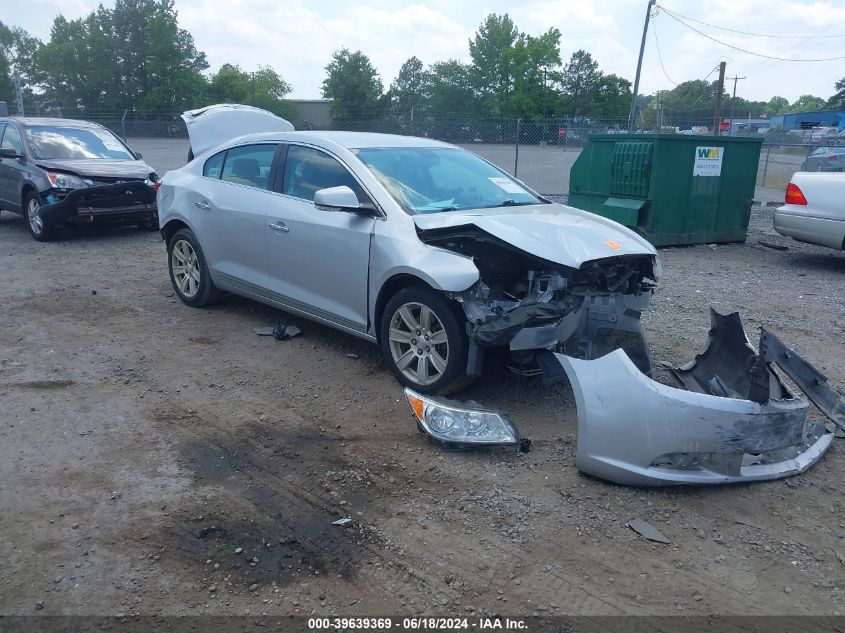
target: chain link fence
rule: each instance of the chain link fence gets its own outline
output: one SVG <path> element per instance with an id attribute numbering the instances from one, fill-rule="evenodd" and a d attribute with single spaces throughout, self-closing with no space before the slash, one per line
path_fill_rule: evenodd
<path id="1" fill-rule="evenodd" d="M 591 135 L 627 132 L 627 121 L 620 118 L 598 119 L 574 116 L 536 120 L 457 117 L 405 116 L 385 116 L 376 118 L 335 118 L 330 127 L 335 130 L 384 133 L 419 136 L 447 142 L 466 148 L 518 178 L 543 195 L 561 197 L 568 194 L 570 169 Z M 143 118 L 103 112 L 86 114 L 84 118 L 101 123 L 125 140 L 162 174 L 185 163 L 188 151 L 187 132 L 178 112 L 157 113 Z M 802 169 L 824 171 L 838 169 L 841 164 L 823 154 L 827 150 L 845 153 L 845 148 L 827 148 L 819 142 L 789 137 L 787 142 L 767 142 L 781 139 L 769 138 L 762 146 L 757 183 L 772 201 L 777 201 L 794 173 Z M 673 128 L 663 130 L 679 133 Z"/>

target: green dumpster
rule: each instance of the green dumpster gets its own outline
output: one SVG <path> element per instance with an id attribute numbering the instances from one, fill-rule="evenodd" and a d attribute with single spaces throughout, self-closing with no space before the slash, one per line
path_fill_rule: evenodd
<path id="1" fill-rule="evenodd" d="M 762 140 L 758 138 L 671 134 L 604 134 L 592 136 L 570 170 L 568 205 L 604 216 L 635 229 L 655 245 L 737 242 L 746 240 L 751 205 L 754 194 Z"/>

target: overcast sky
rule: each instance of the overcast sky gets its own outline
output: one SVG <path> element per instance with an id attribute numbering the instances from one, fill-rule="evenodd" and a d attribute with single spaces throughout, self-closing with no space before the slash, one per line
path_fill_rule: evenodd
<path id="1" fill-rule="evenodd" d="M 561 30 L 564 62 L 579 47 L 588 50 L 598 61 L 602 70 L 633 79 L 647 0 L 427 0 L 423 2 L 408 0 L 176 0 L 180 26 L 191 32 L 199 49 L 204 50 L 213 71 L 226 61 L 253 71 L 259 64 L 273 66 L 293 87 L 294 98 L 319 98 L 324 69 L 333 51 L 343 46 L 364 51 L 376 66 L 387 89 L 403 61 L 414 54 L 427 64 L 450 58 L 469 59 L 467 42 L 486 14 L 508 12 L 522 31 L 538 35 L 553 26 Z M 748 76 L 738 83 L 737 95 L 750 99 L 766 100 L 776 93 L 793 101 L 800 95 L 809 93 L 827 98 L 835 92 L 834 83 L 845 76 L 845 60 L 805 63 L 768 60 L 731 49 L 699 36 L 663 13 L 654 18 L 646 47 L 640 93 L 674 88 L 675 82 L 706 78 L 722 59 L 727 62 L 727 76 Z M 754 37 L 690 23 L 704 33 L 747 50 L 787 58 L 820 58 L 845 57 L 845 2 L 841 0 L 658 0 L 669 9 L 693 18 L 740 31 L 792 37 Z M 99 0 L 0 0 L 0 21 L 20 26 L 42 39 L 48 39 L 52 18 L 60 13 L 69 18 L 81 17 L 96 7 Z M 661 67 L 656 44 L 659 40 L 665 72 Z M 105 6 L 113 5 L 113 0 L 102 0 Z"/>

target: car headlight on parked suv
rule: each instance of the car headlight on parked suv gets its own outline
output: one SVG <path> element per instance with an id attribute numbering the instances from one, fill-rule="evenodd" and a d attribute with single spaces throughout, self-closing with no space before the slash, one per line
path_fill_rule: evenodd
<path id="1" fill-rule="evenodd" d="M 66 190 L 84 188 L 88 187 L 93 183 L 72 175 L 62 173 L 48 172 L 47 177 L 54 188 Z"/>
<path id="2" fill-rule="evenodd" d="M 420 427 L 437 443 L 448 448 L 457 449 L 466 448 L 472 445 L 519 445 L 520 437 L 514 424 L 503 413 L 470 404 L 452 402 L 445 399 L 422 395 L 405 387 L 405 396 L 410 408 Z"/>

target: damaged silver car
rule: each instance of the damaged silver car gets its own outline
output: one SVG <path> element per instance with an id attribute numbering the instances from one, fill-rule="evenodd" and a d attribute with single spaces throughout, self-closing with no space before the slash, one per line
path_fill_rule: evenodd
<path id="1" fill-rule="evenodd" d="M 552 349 L 589 360 L 621 347 L 647 373 L 650 365 L 638 318 L 661 271 L 655 248 L 634 232 L 607 219 L 548 201 L 493 165 L 463 149 L 427 139 L 367 133 L 278 131 L 242 136 L 211 148 L 197 124 L 191 128 L 191 146 L 201 152 L 193 162 L 164 176 L 158 199 L 161 228 L 167 244 L 170 276 L 176 293 L 188 306 L 208 305 L 228 290 L 329 325 L 381 345 L 388 363 L 400 382 L 423 394 L 454 392 L 481 374 L 485 349 L 508 347 L 521 367 L 532 367 L 534 351 Z"/>

